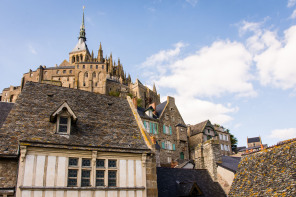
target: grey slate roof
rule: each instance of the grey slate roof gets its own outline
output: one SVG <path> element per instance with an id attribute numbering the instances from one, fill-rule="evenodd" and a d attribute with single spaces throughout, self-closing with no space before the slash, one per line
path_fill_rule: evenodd
<path id="1" fill-rule="evenodd" d="M 62 145 L 66 147 L 83 147 L 106 148 L 129 152 L 134 151 L 149 151 L 142 136 L 127 100 L 121 98 L 98 94 L 80 90 L 61 87 L 45 84 L 31 82 L 27 82 L 14 107 L 8 116 L 3 126 L 0 130 L 0 154 L 17 154 L 19 141 L 26 142 L 50 145 Z M 71 128 L 71 134 L 68 138 L 55 132 L 55 123 L 50 122 L 50 115 L 66 101 L 77 117 L 77 122 Z"/>
<path id="2" fill-rule="evenodd" d="M 14 103 L 2 102 L 0 102 L 0 128 L 1 128 L 9 113 L 14 105 Z"/>
<path id="3" fill-rule="evenodd" d="M 72 52 L 76 52 L 85 50 L 88 51 L 88 48 L 84 40 L 82 39 L 84 38 L 79 38 L 78 42 L 72 51 Z"/>
<path id="4" fill-rule="evenodd" d="M 167 103 L 167 101 L 164 102 L 156 106 L 156 111 L 158 115 L 159 116 L 160 116 L 165 107 Z"/>
<path id="5" fill-rule="evenodd" d="M 207 170 L 203 169 L 189 169 L 169 168 L 165 168 L 157 167 L 157 175 L 158 197 L 171 197 L 184 196 L 188 196 L 191 188 L 194 183 L 198 186 L 203 194 L 200 196 L 209 197 L 224 197 L 226 196 L 222 188 L 218 183 L 213 181 Z"/>
<path id="6" fill-rule="evenodd" d="M 248 143 L 260 142 L 260 137 L 254 137 L 252 138 L 248 138 Z"/>
<path id="7" fill-rule="evenodd" d="M 230 170 L 235 173 L 237 170 L 239 163 L 241 159 L 241 157 L 236 157 L 226 156 L 222 156 L 222 161 L 221 165 L 219 162 L 218 165 L 227 169 Z"/>
<path id="8" fill-rule="evenodd" d="M 210 120 L 205 120 L 207 121 L 204 121 L 195 125 L 190 126 L 191 128 L 191 132 L 190 136 L 197 135 L 195 134 L 202 133 L 204 129 L 209 121 Z"/>

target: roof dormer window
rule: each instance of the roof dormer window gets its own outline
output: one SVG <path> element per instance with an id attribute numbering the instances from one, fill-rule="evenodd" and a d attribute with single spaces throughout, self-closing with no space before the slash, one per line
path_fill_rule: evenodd
<path id="1" fill-rule="evenodd" d="M 68 136 L 71 132 L 71 125 L 75 123 L 77 121 L 77 117 L 67 103 L 68 102 L 64 102 L 50 117 L 51 122 L 56 122 L 56 132 L 60 134 L 68 134 Z"/>

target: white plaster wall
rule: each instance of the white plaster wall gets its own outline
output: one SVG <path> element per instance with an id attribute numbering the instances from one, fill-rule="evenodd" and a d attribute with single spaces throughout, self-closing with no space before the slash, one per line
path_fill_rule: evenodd
<path id="1" fill-rule="evenodd" d="M 53 197 L 54 195 L 53 196 L 53 191 L 45 191 L 45 197 Z"/>
<path id="2" fill-rule="evenodd" d="M 143 186 L 142 179 L 142 167 L 141 162 L 140 160 L 136 160 L 136 186 Z"/>
<path id="3" fill-rule="evenodd" d="M 64 197 L 64 191 L 56 191 L 56 197 Z M 34 197 L 35 197 L 35 196 L 34 195 Z"/>
<path id="4" fill-rule="evenodd" d="M 133 191 L 128 191 L 128 197 L 134 197 L 135 196 L 135 192 Z"/>
<path id="5" fill-rule="evenodd" d="M 81 191 L 81 195 L 79 196 L 84 197 L 88 197 L 92 196 L 91 193 L 91 191 Z"/>
<path id="6" fill-rule="evenodd" d="M 136 191 L 136 196 L 138 197 L 142 197 L 143 191 Z"/>
<path id="7" fill-rule="evenodd" d="M 34 192 L 34 197 L 42 197 L 42 191 L 34 191 L 33 194 Z"/>
<path id="8" fill-rule="evenodd" d="M 226 181 L 227 181 L 228 184 L 231 185 L 233 181 L 234 177 L 234 173 L 222 167 L 218 166 L 217 171 L 218 174 Z"/>
<path id="9" fill-rule="evenodd" d="M 126 166 L 126 162 L 127 164 L 126 160 L 120 160 L 119 163 L 119 170 L 120 168 L 119 177 L 119 186 L 122 187 L 126 187 L 127 185 L 127 176 L 126 171 L 127 173 Z"/>
<path id="10" fill-rule="evenodd" d="M 23 185 L 26 186 L 32 186 L 33 174 L 34 157 L 34 155 L 28 155 L 26 156 L 25 167 L 24 178 Z"/>
<path id="11" fill-rule="evenodd" d="M 22 197 L 31 197 L 31 191 L 22 191 Z"/>
<path id="12" fill-rule="evenodd" d="M 66 186 L 66 157 L 58 157 L 58 162 L 57 177 L 57 186 L 62 186 L 60 187 Z"/>
<path id="13" fill-rule="evenodd" d="M 37 156 L 36 167 L 35 183 L 35 186 L 43 186 L 44 169 L 45 161 L 45 156 Z"/>
<path id="14" fill-rule="evenodd" d="M 48 161 L 46 175 L 46 186 L 54 186 L 55 170 L 56 161 L 56 157 L 54 156 L 48 156 Z"/>
<path id="15" fill-rule="evenodd" d="M 133 187 L 135 186 L 134 181 L 134 160 L 128 160 L 128 185 L 129 187 Z"/>
<path id="16" fill-rule="evenodd" d="M 105 191 L 96 191 L 95 193 L 95 197 L 105 197 Z"/>
<path id="17" fill-rule="evenodd" d="M 119 194 L 120 197 L 127 197 L 127 191 L 120 191 Z"/>
<path id="18" fill-rule="evenodd" d="M 76 191 L 67 191 L 67 197 L 78 197 L 78 192 Z"/>
<path id="19" fill-rule="evenodd" d="M 108 191 L 108 197 L 117 197 L 117 191 Z"/>

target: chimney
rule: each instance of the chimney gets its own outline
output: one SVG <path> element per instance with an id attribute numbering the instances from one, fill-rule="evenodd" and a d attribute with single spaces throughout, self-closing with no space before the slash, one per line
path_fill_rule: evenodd
<path id="1" fill-rule="evenodd" d="M 137 98 L 135 97 L 134 96 L 133 101 L 134 106 L 137 110 Z"/>
<path id="2" fill-rule="evenodd" d="M 156 115 L 156 103 L 155 102 L 151 104 L 150 103 L 149 108 L 150 106 L 154 109 L 153 114 Z"/>

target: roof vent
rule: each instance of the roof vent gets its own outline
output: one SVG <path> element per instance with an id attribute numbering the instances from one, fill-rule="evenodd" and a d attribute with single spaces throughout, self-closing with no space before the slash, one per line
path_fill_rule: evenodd
<path id="1" fill-rule="evenodd" d="M 52 93 L 48 93 L 47 96 L 52 97 L 55 95 Z"/>
<path id="2" fill-rule="evenodd" d="M 108 105 L 109 106 L 113 105 L 113 102 L 109 102 Z"/>

